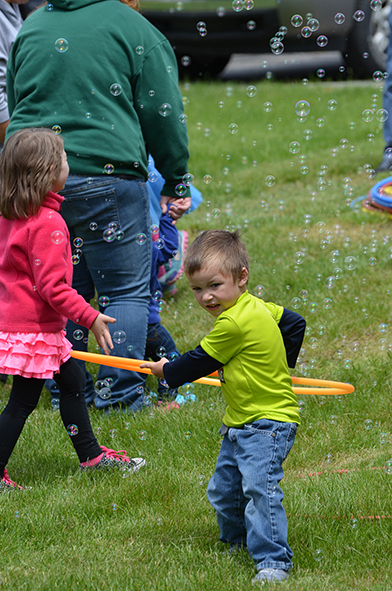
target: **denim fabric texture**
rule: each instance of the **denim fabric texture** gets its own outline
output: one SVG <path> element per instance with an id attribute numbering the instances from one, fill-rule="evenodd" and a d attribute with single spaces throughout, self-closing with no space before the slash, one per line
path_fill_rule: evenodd
<path id="1" fill-rule="evenodd" d="M 162 356 L 168 357 L 170 358 L 174 352 L 176 358 L 181 356 L 181 355 L 177 348 L 173 339 L 167 329 L 160 324 L 157 323 L 153 324 L 149 324 L 147 332 L 146 359 L 151 359 L 154 361 L 159 361 Z M 161 379 L 158 382 L 158 389 L 159 399 L 175 398 L 178 393 L 178 388 L 171 388 L 162 384 Z"/>
<path id="2" fill-rule="evenodd" d="M 383 107 L 387 110 L 389 115 L 387 119 L 384 123 L 383 131 L 386 147 L 392 147 L 392 34 L 391 34 L 387 50 L 386 72 L 389 74 L 384 81 L 385 87 L 383 97 Z M 392 9 L 388 18 L 390 30 L 392 31 Z M 392 156 L 389 156 L 391 163 L 392 165 Z"/>
<path id="3" fill-rule="evenodd" d="M 85 177 L 70 175 L 62 193 L 65 199 L 62 206 L 62 214 L 70 231 L 72 250 L 80 255 L 80 260 L 74 266 L 73 286 L 88 302 L 97 291 L 101 312 L 116 318 L 117 322 L 109 325 L 114 345 L 112 355 L 144 359 L 147 329 L 148 305 L 150 294 L 151 242 L 148 189 L 142 179 L 130 180 L 111 176 Z M 98 380 L 111 379 L 111 397 L 103 399 L 96 394 L 90 374 L 86 375 L 86 402 L 102 409 L 119 408 L 135 411 L 143 407 L 145 402 L 144 389 L 144 378 L 138 373 L 121 369 L 99 366 Z M 87 350 L 87 330 L 68 321 L 67 336 L 76 350 Z M 84 242 L 78 250 L 78 241 L 74 242 L 77 237 Z M 80 361 L 81 366 L 85 369 L 85 363 Z M 80 329 L 84 333 L 81 339 Z"/>
<path id="4" fill-rule="evenodd" d="M 265 568 L 288 570 L 293 566 L 291 561 L 293 554 L 287 542 L 287 518 L 282 504 L 283 492 L 279 485 L 283 475 L 282 465 L 294 443 L 297 427 L 296 423 L 284 423 L 265 419 L 261 419 L 251 424 L 246 424 L 242 429 L 230 428 L 223 439 L 215 470 L 207 489 L 208 500 L 215 509 L 220 530 L 220 541 L 234 546 L 246 546 L 258 570 Z"/>

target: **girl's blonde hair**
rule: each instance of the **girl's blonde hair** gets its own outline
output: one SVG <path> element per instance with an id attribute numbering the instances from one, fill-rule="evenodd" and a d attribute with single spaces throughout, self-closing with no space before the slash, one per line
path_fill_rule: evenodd
<path id="1" fill-rule="evenodd" d="M 3 217 L 10 220 L 15 219 L 27 218 L 37 213 L 41 206 L 47 192 L 51 190 L 54 180 L 58 178 L 61 170 L 63 147 L 63 140 L 51 130 L 46 128 L 27 128 L 15 132 L 6 142 L 0 157 L 0 212 Z"/>

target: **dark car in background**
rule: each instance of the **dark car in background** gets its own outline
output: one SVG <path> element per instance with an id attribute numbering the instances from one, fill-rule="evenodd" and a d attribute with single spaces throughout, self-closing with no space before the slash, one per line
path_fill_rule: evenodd
<path id="1" fill-rule="evenodd" d="M 299 51 L 340 51 L 344 58 L 347 70 L 357 77 L 371 77 L 375 71 L 384 72 L 389 34 L 388 18 L 392 0 L 170 0 L 141 0 L 141 13 L 160 30 L 170 41 L 178 59 L 180 75 L 194 77 L 219 74 L 227 64 L 232 54 L 259 54 L 269 52 L 276 55 Z M 38 5 L 42 4 L 42 0 L 29 0 L 28 4 L 20 6 L 25 15 Z"/>
<path id="2" fill-rule="evenodd" d="M 233 53 L 268 53 L 277 54 L 285 52 L 334 50 L 342 53 L 348 70 L 356 77 L 371 77 L 375 71 L 385 71 L 385 54 L 389 36 L 388 17 L 392 0 L 189 0 L 173 1 L 163 0 L 141 0 L 141 11 L 170 41 L 176 53 L 182 75 L 199 76 L 208 73 L 213 76 L 222 71 Z"/>

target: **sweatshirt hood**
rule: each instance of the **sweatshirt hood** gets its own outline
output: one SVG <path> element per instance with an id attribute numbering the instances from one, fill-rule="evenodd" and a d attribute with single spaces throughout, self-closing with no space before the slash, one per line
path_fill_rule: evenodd
<path id="1" fill-rule="evenodd" d="M 56 8 L 69 11 L 79 9 L 99 2 L 108 1 L 106 0 L 51 0 L 51 4 Z"/>

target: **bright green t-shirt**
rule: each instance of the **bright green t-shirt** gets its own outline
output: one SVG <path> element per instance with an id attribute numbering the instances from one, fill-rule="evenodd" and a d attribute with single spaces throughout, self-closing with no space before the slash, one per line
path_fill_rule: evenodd
<path id="1" fill-rule="evenodd" d="M 283 312 L 282 307 L 266 303 L 245 291 L 233 306 L 224 312 L 216 319 L 212 330 L 200 343 L 205 352 L 222 363 L 220 374 L 222 389 L 227 405 L 223 421 L 228 427 L 237 427 L 264 418 L 278 421 L 299 423 L 299 412 L 297 400 L 292 388 L 292 383 L 289 373 L 284 344 L 278 324 Z"/>

